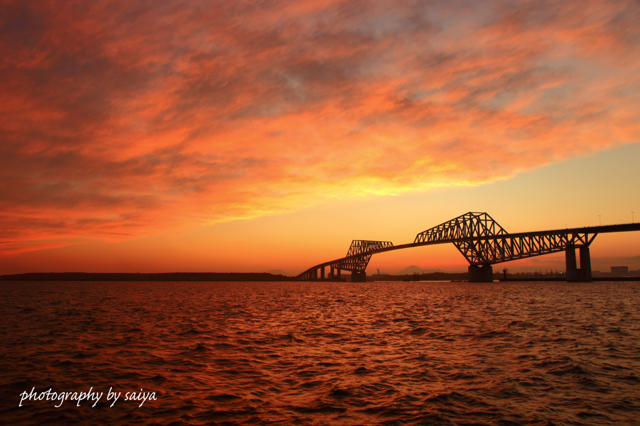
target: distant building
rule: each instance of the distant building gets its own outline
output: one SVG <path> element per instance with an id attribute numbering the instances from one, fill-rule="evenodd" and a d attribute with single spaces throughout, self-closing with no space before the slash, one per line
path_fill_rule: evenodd
<path id="1" fill-rule="evenodd" d="M 628 274 L 629 270 L 627 266 L 612 266 L 611 269 L 611 273 L 614 274 Z"/>

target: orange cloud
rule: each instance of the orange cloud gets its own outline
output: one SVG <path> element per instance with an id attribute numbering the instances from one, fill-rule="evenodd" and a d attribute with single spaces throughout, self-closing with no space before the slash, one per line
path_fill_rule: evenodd
<path id="1" fill-rule="evenodd" d="M 0 11 L 0 53 L 2 57 L 0 95 L 0 253 L 6 255 L 88 239 L 122 240 L 188 224 L 204 224 L 287 211 L 332 199 L 420 191 L 443 185 L 476 185 L 512 176 L 517 172 L 639 139 L 639 5 L 635 1 L 606 2 L 576 0 L 559 3 L 474 1 L 440 3 L 357 1 L 272 1 L 257 6 L 249 2 L 131 2 L 4 2 Z"/>

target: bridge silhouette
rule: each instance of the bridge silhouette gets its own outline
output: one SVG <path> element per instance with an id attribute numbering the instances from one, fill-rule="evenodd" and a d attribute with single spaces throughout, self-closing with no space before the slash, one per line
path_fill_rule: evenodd
<path id="1" fill-rule="evenodd" d="M 510 234 L 485 212 L 469 212 L 418 234 L 413 243 L 395 245 L 388 241 L 353 240 L 346 256 L 341 258 L 315 265 L 296 277 L 302 280 L 341 280 L 341 271 L 351 271 L 351 281 L 366 282 L 366 269 L 372 256 L 379 253 L 422 246 L 451 243 L 459 250 L 469 263 L 469 282 L 493 282 L 493 264 L 505 262 L 564 251 L 566 255 L 566 273 L 567 281 L 591 281 L 590 245 L 599 233 L 608 233 L 634 231 L 640 231 L 640 223 L 623 224 L 518 233 Z M 577 263 L 576 248 L 579 252 L 580 268 Z M 325 270 L 328 266 L 331 270 L 325 279 Z"/>

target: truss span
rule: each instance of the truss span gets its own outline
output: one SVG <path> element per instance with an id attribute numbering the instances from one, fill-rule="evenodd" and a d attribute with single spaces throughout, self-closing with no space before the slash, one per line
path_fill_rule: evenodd
<path id="1" fill-rule="evenodd" d="M 499 235 L 506 235 L 507 233 L 491 216 L 486 213 L 469 212 L 418 234 L 414 240 L 414 244 L 430 242 L 442 243 L 465 239 Z"/>
<path id="2" fill-rule="evenodd" d="M 387 241 L 355 240 L 353 240 L 347 254 L 347 256 L 340 261 L 331 265 L 333 269 L 338 269 L 356 272 L 364 272 L 373 254 L 374 253 L 382 249 L 392 248 L 394 243 Z"/>

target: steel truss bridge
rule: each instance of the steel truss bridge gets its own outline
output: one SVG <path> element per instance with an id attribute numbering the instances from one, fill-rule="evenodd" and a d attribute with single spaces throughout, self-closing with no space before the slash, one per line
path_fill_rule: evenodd
<path id="1" fill-rule="evenodd" d="M 469 281 L 482 282 L 493 281 L 493 272 L 492 265 L 499 263 L 564 251 L 566 255 L 566 269 L 567 281 L 591 281 L 591 267 L 589 247 L 599 233 L 640 231 L 640 223 L 575 228 L 510 234 L 485 212 L 469 212 L 418 234 L 413 243 L 398 245 L 385 241 L 353 240 L 345 257 L 316 265 L 296 277 L 302 280 L 341 280 L 341 271 L 351 271 L 351 281 L 366 281 L 366 269 L 371 258 L 374 254 L 420 246 L 451 243 L 459 250 L 469 263 Z M 576 249 L 579 249 L 580 268 L 577 267 Z M 325 279 L 325 271 L 327 267 L 331 270 Z"/>

